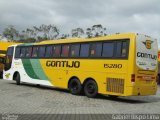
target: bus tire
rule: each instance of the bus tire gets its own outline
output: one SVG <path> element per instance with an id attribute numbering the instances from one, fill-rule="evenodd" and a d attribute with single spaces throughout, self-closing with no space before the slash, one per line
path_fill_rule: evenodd
<path id="1" fill-rule="evenodd" d="M 98 88 L 97 83 L 93 80 L 88 80 L 84 85 L 84 92 L 87 97 L 92 98 L 96 97 L 98 93 Z"/>
<path id="2" fill-rule="evenodd" d="M 0 79 L 3 79 L 3 72 L 0 72 Z"/>
<path id="3" fill-rule="evenodd" d="M 18 72 L 15 78 L 16 84 L 19 85 L 20 85 L 20 74 Z"/>
<path id="4" fill-rule="evenodd" d="M 79 80 L 80 79 L 74 78 L 72 79 L 71 79 L 68 86 L 69 88 L 70 93 L 74 95 L 79 95 L 80 94 L 82 90 L 82 86 Z"/>

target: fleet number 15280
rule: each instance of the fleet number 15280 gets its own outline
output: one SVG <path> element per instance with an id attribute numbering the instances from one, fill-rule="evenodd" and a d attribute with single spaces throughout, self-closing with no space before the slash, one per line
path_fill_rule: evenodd
<path id="1" fill-rule="evenodd" d="M 118 69 L 122 68 L 122 64 L 104 64 L 104 68 L 120 68 Z"/>

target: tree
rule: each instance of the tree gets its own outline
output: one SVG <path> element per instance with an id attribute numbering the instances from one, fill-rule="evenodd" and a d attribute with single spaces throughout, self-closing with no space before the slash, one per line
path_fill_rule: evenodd
<path id="1" fill-rule="evenodd" d="M 34 30 L 31 28 L 27 28 L 26 30 L 22 30 L 19 35 L 20 42 L 25 42 L 26 43 L 31 42 L 35 42 L 36 41 L 35 36 Z"/>
<path id="2" fill-rule="evenodd" d="M 92 28 L 92 32 L 94 36 L 95 37 L 102 36 L 106 34 L 106 32 L 105 34 L 106 28 L 102 28 L 104 27 L 100 24 L 96 24 L 98 25 L 93 25 Z"/>
<path id="3" fill-rule="evenodd" d="M 60 39 L 64 39 L 69 38 L 70 35 L 68 34 L 63 34 L 58 38 Z"/>
<path id="4" fill-rule="evenodd" d="M 60 32 L 58 28 L 54 25 L 49 25 L 49 38 L 52 39 L 56 39 L 59 35 Z"/>
<path id="5" fill-rule="evenodd" d="M 57 38 L 59 34 L 59 29 L 54 25 L 49 24 L 51 25 L 45 25 L 43 24 L 38 27 L 34 26 L 33 25 L 34 33 L 35 37 L 37 41 L 39 41 L 51 39 L 56 39 Z"/>
<path id="6" fill-rule="evenodd" d="M 19 35 L 18 29 L 17 31 L 14 26 L 11 25 L 9 26 L 8 27 L 4 29 L 3 34 L 3 36 L 7 38 L 8 40 L 12 41 L 17 40 L 17 39 Z"/>
<path id="7" fill-rule="evenodd" d="M 81 28 L 75 28 L 77 29 L 72 29 L 71 33 L 72 35 L 72 37 L 80 37 L 78 38 L 82 37 L 83 34 L 84 36 L 84 30 Z"/>
<path id="8" fill-rule="evenodd" d="M 106 28 L 105 28 L 100 24 L 96 24 L 98 25 L 94 25 L 90 28 L 87 28 L 86 30 L 86 34 L 88 38 L 96 37 L 101 36 L 106 36 L 107 35 L 106 32 Z"/>
<path id="9" fill-rule="evenodd" d="M 86 30 L 86 34 L 88 38 L 92 38 L 92 29 L 91 28 L 87 28 Z"/>

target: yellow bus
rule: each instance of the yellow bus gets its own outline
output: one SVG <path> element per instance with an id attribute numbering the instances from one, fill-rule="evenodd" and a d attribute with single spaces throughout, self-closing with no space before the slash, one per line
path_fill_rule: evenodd
<path id="1" fill-rule="evenodd" d="M 0 77 L 1 79 L 3 75 L 4 61 L 7 50 L 8 46 L 15 44 L 18 44 L 14 42 L 2 42 L 4 41 L 0 42 Z"/>
<path id="2" fill-rule="evenodd" d="M 127 33 L 125 34 L 117 34 L 108 36 L 85 39 L 81 38 L 77 38 L 45 41 L 40 43 L 28 44 L 14 45 L 9 47 L 7 53 L 7 58 L 4 72 L 3 77 L 8 80 L 15 80 L 18 86 L 22 82 L 36 84 L 51 86 L 65 89 L 69 89 L 70 93 L 76 95 L 81 94 L 82 91 L 88 97 L 96 97 L 97 94 L 101 94 L 110 96 L 114 97 L 121 96 L 138 96 L 155 95 L 157 90 L 156 78 L 157 72 L 157 57 L 158 49 L 157 40 L 145 35 L 138 34 L 134 33 Z"/>

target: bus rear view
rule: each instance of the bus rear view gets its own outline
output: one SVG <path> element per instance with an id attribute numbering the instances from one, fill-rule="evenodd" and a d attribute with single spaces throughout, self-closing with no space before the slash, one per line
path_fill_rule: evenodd
<path id="1" fill-rule="evenodd" d="M 157 77 L 157 57 L 158 47 L 157 40 L 154 39 L 148 36 L 137 34 L 135 43 L 136 41 L 135 58 L 135 66 L 134 68 L 135 74 L 131 75 L 132 87 L 132 95 L 152 95 L 156 94 L 157 88 L 156 75 Z"/>

